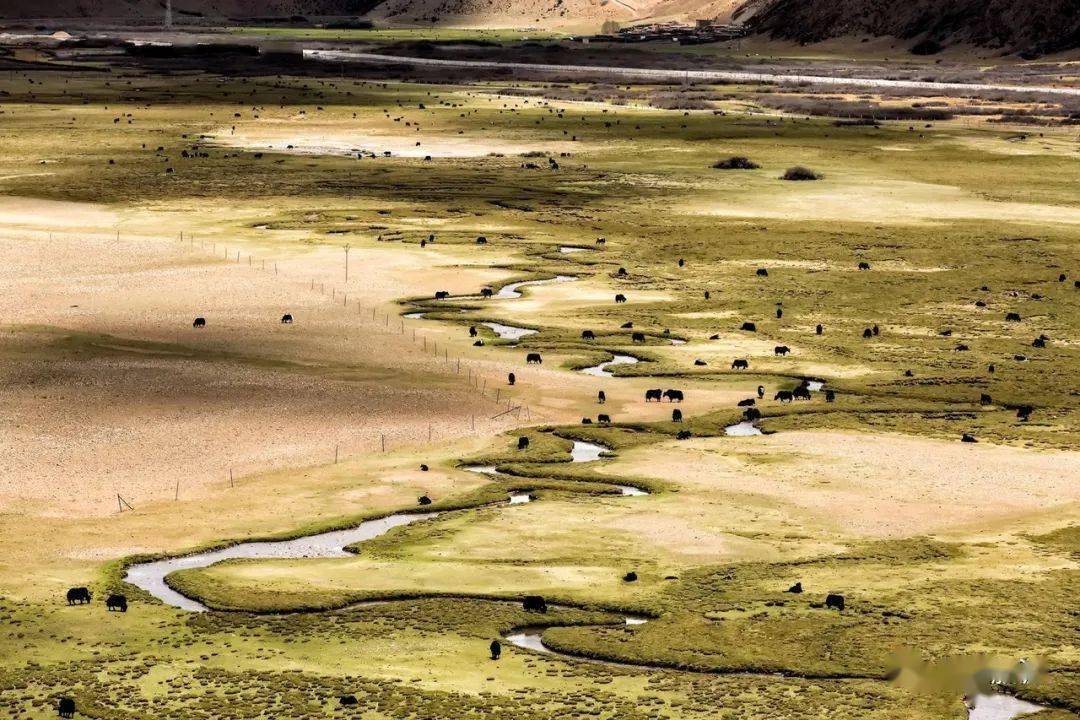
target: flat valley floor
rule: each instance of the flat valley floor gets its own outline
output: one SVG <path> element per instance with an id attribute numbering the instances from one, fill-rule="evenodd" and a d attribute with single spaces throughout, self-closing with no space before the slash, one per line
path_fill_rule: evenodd
<path id="1" fill-rule="evenodd" d="M 350 77 L 348 70 L 244 77 L 121 66 L 111 73 L 42 69 L 4 74 L 0 139 L 0 716 L 53 718 L 58 697 L 75 698 L 81 716 L 100 718 L 648 718 L 962 720 L 975 668 L 1041 666 L 1039 682 L 1004 687 L 1054 720 L 1080 714 L 1080 163 L 1076 125 L 1013 126 L 977 116 L 856 125 L 771 108 L 760 86 L 654 86 Z M 251 540 L 296 537 L 417 510 L 440 511 L 330 557 L 236 560 L 170 574 L 167 584 L 211 611 L 176 609 L 123 580 L 128 564 Z M 654 94 L 693 96 L 695 110 L 658 110 Z M 752 398 L 759 434 L 733 435 Z M 980 100 L 888 97 L 887 103 L 980 104 Z M 65 591 L 85 585 L 94 593 L 90 605 L 67 605 Z M 757 169 L 722 170 L 714 162 L 745 155 Z M 583 442 L 604 447 L 603 457 L 572 463 Z M 781 180 L 792 165 L 813 169 L 815 182 Z M 683 391 L 683 401 L 645 402 L 652 389 Z M 107 612 L 104 599 L 115 592 L 128 597 L 127 613 Z M 525 612 L 522 596 L 543 595 L 548 612 Z M 823 606 L 830 593 L 844 596 L 843 611 Z M 803 385 L 810 399 L 776 398 Z"/>

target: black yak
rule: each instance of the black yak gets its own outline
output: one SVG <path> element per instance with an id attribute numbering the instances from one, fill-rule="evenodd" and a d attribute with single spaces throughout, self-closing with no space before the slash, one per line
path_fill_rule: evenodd
<path id="1" fill-rule="evenodd" d="M 87 587 L 76 587 L 68 589 L 66 597 L 68 605 L 79 604 L 86 604 L 91 602 L 91 594 Z"/>
<path id="2" fill-rule="evenodd" d="M 522 606 L 524 611 L 546 613 L 548 608 L 546 601 L 543 596 L 535 595 L 524 595 Z"/>

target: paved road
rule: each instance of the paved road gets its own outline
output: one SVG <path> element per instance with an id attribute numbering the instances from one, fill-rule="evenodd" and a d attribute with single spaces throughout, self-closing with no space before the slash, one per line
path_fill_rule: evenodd
<path id="1" fill-rule="evenodd" d="M 935 82 L 904 80 L 745 72 L 741 71 L 719 71 L 634 68 L 603 66 L 542 64 L 491 61 L 439 59 L 332 50 L 304 50 L 304 58 L 336 62 L 376 63 L 397 62 L 418 65 L 470 68 L 506 68 L 536 72 L 606 74 L 627 77 L 638 77 L 671 81 L 698 80 L 740 83 L 772 82 L 777 83 L 808 83 L 858 87 L 893 88 L 947 92 L 988 91 L 1028 92 L 1080 97 L 1080 88 L 1046 86 Z"/>

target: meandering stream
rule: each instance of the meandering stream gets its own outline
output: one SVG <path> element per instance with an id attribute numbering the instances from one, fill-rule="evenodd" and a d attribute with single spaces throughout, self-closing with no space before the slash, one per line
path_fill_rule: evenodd
<path id="1" fill-rule="evenodd" d="M 490 329 L 501 339 L 509 340 L 515 342 L 525 337 L 539 333 L 539 331 L 533 329 L 514 326 L 493 322 L 482 322 L 480 324 Z"/>
<path id="2" fill-rule="evenodd" d="M 557 275 L 553 278 L 538 280 L 523 281 L 506 285 L 501 288 L 493 297 L 497 299 L 513 299 L 522 297 L 521 288 L 573 281 L 577 279 L 575 276 Z"/>
<path id="3" fill-rule="evenodd" d="M 614 377 L 614 375 L 608 368 L 618 365 L 625 365 L 636 364 L 642 362 L 637 358 L 632 356 L 619 354 L 614 354 L 612 359 L 594 366 L 583 368 L 580 371 L 581 373 L 598 377 Z"/>
<path id="4" fill-rule="evenodd" d="M 433 512 L 397 513 L 381 518 L 361 522 L 353 528 L 310 535 L 289 540 L 245 542 L 220 549 L 131 565 L 127 570 L 125 580 L 148 593 L 167 605 L 194 612 L 203 612 L 210 609 L 198 600 L 188 597 L 169 587 L 165 580 L 166 576 L 176 571 L 207 567 L 226 560 L 239 559 L 287 559 L 351 557 L 345 547 L 381 536 L 394 528 L 439 516 L 438 510 Z M 571 463 L 586 463 L 598 460 L 606 450 L 603 446 L 574 440 L 571 452 Z M 528 503 L 532 499 L 528 493 L 514 492 L 508 498 L 509 504 Z M 645 491 L 630 486 L 616 485 L 624 495 L 646 495 Z M 464 469 L 490 474 L 499 474 L 494 466 L 475 466 Z"/>
<path id="5" fill-rule="evenodd" d="M 204 604 L 169 587 L 165 581 L 167 575 L 180 570 L 206 567 L 229 559 L 285 559 L 351 557 L 346 547 L 383 535 L 394 528 L 439 516 L 439 511 L 413 513 L 397 513 L 381 518 L 362 522 L 354 528 L 311 535 L 290 540 L 247 542 L 221 549 L 132 565 L 128 569 L 124 580 L 142 589 L 165 604 L 190 612 L 204 612 L 210 610 Z M 666 669 L 662 667 L 597 659 L 561 652 L 543 644 L 543 633 L 558 624 L 541 625 L 537 624 L 514 628 L 504 635 L 504 640 L 512 646 L 577 662 L 590 662 L 639 670 Z M 979 696 L 975 709 L 970 712 L 968 720 L 1010 720 L 1026 713 L 1035 712 L 1044 708 L 1006 695 Z M 598 444 L 574 440 L 571 450 L 571 463 L 586 463 L 598 461 L 608 449 Z M 514 492 L 509 495 L 508 502 L 512 505 L 528 503 L 534 498 L 527 492 Z M 630 626 L 645 624 L 650 619 L 637 615 L 623 615 L 623 622 Z M 493 475 L 500 474 L 495 466 L 470 466 L 462 469 Z M 618 485 L 623 494 L 629 496 L 648 495 L 644 490 L 630 486 Z M 362 604 L 369 606 L 391 601 L 369 601 Z"/>
<path id="6" fill-rule="evenodd" d="M 391 514 L 385 517 L 361 522 L 353 528 L 310 535 L 289 540 L 246 542 L 220 549 L 160 560 L 134 564 L 128 567 L 125 580 L 166 604 L 189 612 L 204 612 L 210 610 L 206 605 L 169 587 L 165 580 L 169 574 L 182 570 L 208 567 L 223 561 L 235 559 L 290 559 L 348 557 L 353 555 L 344 548 L 381 536 L 395 528 L 439 516 L 439 511 Z M 609 661 L 560 652 L 543 643 L 543 633 L 558 624 L 537 625 L 514 628 L 504 635 L 504 641 L 517 647 L 578 662 L 584 661 L 635 669 L 668 669 L 657 666 Z M 1008 720 L 1046 708 L 1006 695 L 981 695 L 976 698 L 976 707 L 969 712 L 969 720 Z M 571 463 L 588 463 L 600 460 L 608 449 L 598 444 L 574 440 L 570 451 Z M 545 280 L 525 281 L 504 286 L 494 297 L 500 298 L 520 298 L 522 287 L 575 280 L 572 276 L 560 276 Z M 641 362 L 633 356 L 615 354 L 611 360 L 580 370 L 585 374 L 601 377 L 614 377 L 608 367 Z M 538 331 L 489 322 L 485 322 L 501 338 L 517 340 Z M 758 435 L 762 432 L 750 422 L 742 422 L 724 429 L 727 435 L 736 436 Z M 515 491 L 508 496 L 508 505 L 528 504 L 535 498 L 528 492 Z M 649 494 L 640 488 L 612 483 L 625 496 L 643 496 Z M 500 476 L 497 466 L 464 466 L 467 471 Z M 645 624 L 650 618 L 636 615 L 623 615 L 623 622 L 629 626 Z M 824 387 L 821 381 L 809 381 L 808 389 L 816 393 Z M 423 312 L 404 315 L 408 318 L 424 318 Z M 367 601 L 365 606 L 395 601 Z"/>

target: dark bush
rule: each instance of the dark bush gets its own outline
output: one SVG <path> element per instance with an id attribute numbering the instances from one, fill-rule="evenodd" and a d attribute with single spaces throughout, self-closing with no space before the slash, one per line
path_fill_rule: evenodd
<path id="1" fill-rule="evenodd" d="M 802 166 L 795 166 L 786 170 L 782 178 L 783 180 L 794 181 L 812 181 L 821 179 L 821 175 L 810 169 Z"/>
<path id="2" fill-rule="evenodd" d="M 743 156 L 734 156 L 716 162 L 711 166 L 715 169 L 730 170 L 749 170 L 758 169 L 760 166 L 752 161 L 748 158 Z"/>

